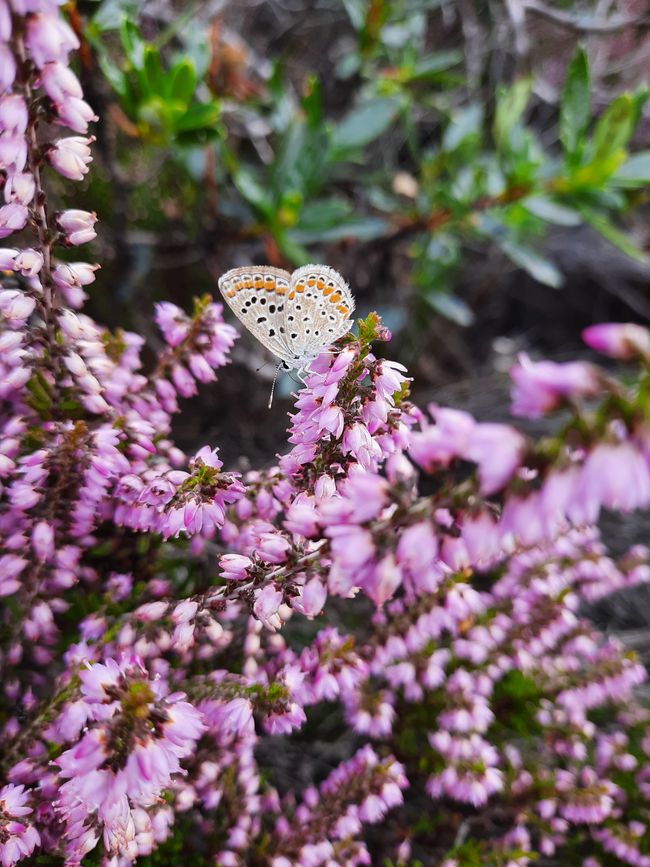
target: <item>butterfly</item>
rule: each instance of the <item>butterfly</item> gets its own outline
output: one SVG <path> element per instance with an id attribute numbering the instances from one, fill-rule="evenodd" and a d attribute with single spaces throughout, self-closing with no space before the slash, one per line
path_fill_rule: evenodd
<path id="1" fill-rule="evenodd" d="M 218 286 L 226 302 L 238 318 L 258 340 L 280 360 L 279 369 L 304 371 L 323 350 L 350 330 L 352 323 L 351 315 L 354 311 L 355 303 L 349 287 L 340 274 L 328 266 L 311 264 L 299 268 L 292 273 L 274 267 L 254 266 L 232 269 L 219 278 Z"/>

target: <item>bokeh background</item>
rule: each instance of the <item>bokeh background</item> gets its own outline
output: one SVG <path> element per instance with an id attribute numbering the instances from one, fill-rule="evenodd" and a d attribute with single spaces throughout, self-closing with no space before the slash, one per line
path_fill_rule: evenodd
<path id="1" fill-rule="evenodd" d="M 352 285 L 361 315 L 375 308 L 394 334 L 387 353 L 408 365 L 418 402 L 434 399 L 467 406 L 481 418 L 500 418 L 508 414 L 504 372 L 520 350 L 562 358 L 581 354 L 580 329 L 596 320 L 650 321 L 650 284 L 647 185 L 650 175 L 648 77 L 650 69 L 650 18 L 645 0 L 559 2 L 532 0 L 216 0 L 205 2 L 89 0 L 68 6 L 82 43 L 80 76 L 90 102 L 99 114 L 94 169 L 82 191 L 62 203 L 96 210 L 101 218 L 96 254 L 103 265 L 91 290 L 90 312 L 109 326 L 138 329 L 157 347 L 150 315 L 154 301 L 167 298 L 190 310 L 193 296 L 216 291 L 217 276 L 232 267 L 253 263 L 292 268 L 307 262 L 324 262 L 339 270 Z M 240 468 L 270 463 L 283 442 L 289 393 L 296 384 L 286 376 L 272 412 L 266 409 L 273 365 L 253 338 L 241 336 L 230 369 L 196 401 L 176 432 L 181 446 L 217 442 L 227 465 Z"/>

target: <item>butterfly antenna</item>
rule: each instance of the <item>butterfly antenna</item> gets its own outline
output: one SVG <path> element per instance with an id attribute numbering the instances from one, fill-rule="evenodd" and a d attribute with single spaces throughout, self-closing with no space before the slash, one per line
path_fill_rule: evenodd
<path id="1" fill-rule="evenodd" d="M 268 409 L 271 410 L 273 400 L 276 382 L 278 378 L 282 365 L 282 361 L 277 367 L 273 380 L 269 400 L 268 405 Z"/>

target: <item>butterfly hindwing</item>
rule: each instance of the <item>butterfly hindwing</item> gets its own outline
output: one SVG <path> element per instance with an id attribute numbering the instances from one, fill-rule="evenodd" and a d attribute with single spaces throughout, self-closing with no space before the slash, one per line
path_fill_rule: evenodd
<path id="1" fill-rule="evenodd" d="M 340 274 L 327 266 L 319 265 L 306 265 L 293 272 L 285 306 L 286 332 L 289 350 L 298 356 L 317 355 L 320 350 L 328 346 L 348 331 L 352 323 L 349 318 L 354 310 L 354 302 L 349 287 Z"/>

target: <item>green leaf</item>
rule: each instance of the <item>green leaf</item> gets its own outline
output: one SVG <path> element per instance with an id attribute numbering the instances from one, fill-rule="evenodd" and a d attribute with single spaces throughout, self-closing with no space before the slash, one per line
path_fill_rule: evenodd
<path id="1" fill-rule="evenodd" d="M 559 204 L 548 198 L 540 195 L 541 196 L 532 196 L 523 200 L 522 205 L 528 212 L 545 221 L 556 225 L 567 226 L 574 226 L 579 225 L 582 221 L 581 215 L 575 210 Z"/>
<path id="2" fill-rule="evenodd" d="M 607 240 L 631 258 L 644 264 L 648 264 L 648 257 L 639 249 L 634 244 L 626 234 L 618 229 L 604 214 L 595 212 L 586 208 L 580 209 L 584 219 L 600 234 Z"/>
<path id="3" fill-rule="evenodd" d="M 461 62 L 463 57 L 461 50 L 450 50 L 437 52 L 427 57 L 421 58 L 416 64 L 413 70 L 408 77 L 408 81 L 422 81 L 436 78 L 441 72 L 445 71 Z"/>
<path id="4" fill-rule="evenodd" d="M 322 121 L 322 88 L 320 82 L 316 75 L 311 75 L 308 80 L 305 94 L 302 100 L 302 105 L 306 115 L 307 123 L 310 128 L 316 128 Z"/>
<path id="5" fill-rule="evenodd" d="M 494 135 L 496 142 L 502 145 L 507 145 L 510 132 L 515 125 L 520 119 L 529 101 L 533 82 L 531 78 L 522 78 L 515 82 L 510 87 L 501 88 L 497 96 L 494 124 Z"/>
<path id="6" fill-rule="evenodd" d="M 633 131 L 633 114 L 634 108 L 632 97 L 628 94 L 622 94 L 612 102 L 599 119 L 594 132 L 592 143 L 592 151 L 591 162 L 596 163 L 605 162 L 625 148 Z"/>
<path id="7" fill-rule="evenodd" d="M 113 63 L 107 52 L 99 50 L 96 55 L 101 71 L 112 90 L 122 99 L 126 99 L 128 91 L 128 84 L 127 79 L 122 70 Z"/>
<path id="8" fill-rule="evenodd" d="M 134 68 L 141 69 L 144 62 L 144 43 L 135 24 L 125 16 L 120 23 L 119 30 L 120 39 L 124 53 Z"/>
<path id="9" fill-rule="evenodd" d="M 186 59 L 176 64 L 170 72 L 166 82 L 166 91 L 171 98 L 186 103 L 190 103 L 194 95 L 196 84 L 196 76 L 193 63 Z"/>
<path id="10" fill-rule="evenodd" d="M 144 48 L 144 53 L 143 74 L 142 78 L 144 85 L 144 96 L 157 95 L 163 96 L 164 91 L 164 76 L 160 56 L 156 48 L 148 44 Z"/>
<path id="11" fill-rule="evenodd" d="M 640 187 L 650 182 L 650 150 L 646 150 L 635 153 L 627 159 L 625 163 L 618 168 L 615 173 L 609 180 L 610 184 L 620 187 L 633 188 Z"/>
<path id="12" fill-rule="evenodd" d="M 213 101 L 208 103 L 202 103 L 196 102 L 189 106 L 182 116 L 175 121 L 175 130 L 179 132 L 194 131 L 199 129 L 214 128 L 220 117 L 220 107 L 217 102 Z"/>
<path id="13" fill-rule="evenodd" d="M 269 192 L 266 188 L 262 186 L 251 170 L 245 167 L 238 167 L 233 173 L 232 177 L 236 188 L 245 201 L 261 213 L 267 220 L 271 219 L 274 213 L 274 209 Z"/>
<path id="14" fill-rule="evenodd" d="M 393 121 L 400 107 L 400 99 L 395 97 L 373 99 L 359 105 L 348 114 L 333 131 L 332 138 L 333 151 L 342 152 L 362 147 L 370 143 L 385 131 Z"/>
<path id="15" fill-rule="evenodd" d="M 451 321 L 464 327 L 471 325 L 474 320 L 474 315 L 471 309 L 458 297 L 447 292 L 435 291 L 436 292 L 424 293 L 424 297 L 427 302 L 435 311 Z"/>
<path id="16" fill-rule="evenodd" d="M 355 30 L 361 30 L 365 24 L 368 8 L 368 4 L 367 0 L 342 0 L 342 3 L 349 18 L 351 23 Z"/>
<path id="17" fill-rule="evenodd" d="M 560 137 L 568 163 L 574 163 L 579 161 L 585 134 L 590 120 L 590 85 L 588 59 L 583 47 L 579 46 L 568 68 L 561 96 L 560 113 Z"/>
<path id="18" fill-rule="evenodd" d="M 288 234 L 292 239 L 301 243 L 329 243 L 350 238 L 358 240 L 372 240 L 385 234 L 389 226 L 388 222 L 376 217 L 361 218 L 345 220 L 327 228 L 317 229 L 311 229 L 293 228 Z"/>
<path id="19" fill-rule="evenodd" d="M 480 136 L 484 112 L 481 103 L 474 103 L 453 112 L 442 138 L 442 149 L 447 152 L 452 152 L 470 139 L 477 140 Z"/>
<path id="20" fill-rule="evenodd" d="M 512 239 L 496 237 L 496 243 L 511 261 L 531 275 L 536 281 L 554 288 L 559 288 L 564 282 L 563 275 L 555 265 L 530 248 Z"/>
<path id="21" fill-rule="evenodd" d="M 311 201 L 305 204 L 301 211 L 299 221 L 295 228 L 296 230 L 315 231 L 329 228 L 350 216 L 351 208 L 348 202 L 341 198 L 332 198 Z"/>
<path id="22" fill-rule="evenodd" d="M 294 240 L 286 233 L 282 231 L 275 231 L 274 238 L 279 248 L 283 255 L 296 265 L 308 264 L 311 258 L 306 249 Z"/>

